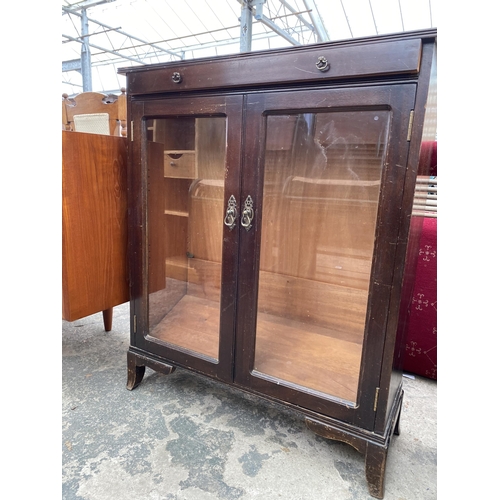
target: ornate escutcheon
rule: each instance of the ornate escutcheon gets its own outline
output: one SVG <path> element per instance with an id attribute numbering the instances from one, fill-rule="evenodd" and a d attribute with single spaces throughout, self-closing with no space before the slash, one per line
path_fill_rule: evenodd
<path id="1" fill-rule="evenodd" d="M 253 201 L 250 195 L 248 195 L 245 201 L 244 208 L 242 213 L 241 224 L 248 232 L 252 226 L 251 223 L 253 219 L 254 215 L 253 205 Z"/>
<path id="2" fill-rule="evenodd" d="M 230 231 L 231 230 L 235 227 L 236 223 L 236 219 L 238 215 L 237 212 L 236 205 L 236 201 L 235 196 L 231 195 L 228 201 L 228 204 L 225 217 L 224 220 L 224 224 L 229 227 Z"/>

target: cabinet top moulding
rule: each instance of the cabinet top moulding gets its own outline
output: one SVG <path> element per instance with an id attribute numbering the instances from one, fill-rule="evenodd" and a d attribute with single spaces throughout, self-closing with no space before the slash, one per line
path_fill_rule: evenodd
<path id="1" fill-rule="evenodd" d="M 189 91 L 220 88 L 273 86 L 285 81 L 301 83 L 348 79 L 352 77 L 403 76 L 417 75 L 419 73 L 423 42 L 435 42 L 437 30 L 433 29 L 384 36 L 368 37 L 288 48 L 229 55 L 156 64 L 137 67 L 119 68 L 118 73 L 127 75 L 127 96 Z M 321 66 L 321 57 L 326 59 L 326 68 Z M 363 44 L 363 50 L 359 50 L 359 44 Z M 210 65 L 208 71 L 205 65 Z"/>

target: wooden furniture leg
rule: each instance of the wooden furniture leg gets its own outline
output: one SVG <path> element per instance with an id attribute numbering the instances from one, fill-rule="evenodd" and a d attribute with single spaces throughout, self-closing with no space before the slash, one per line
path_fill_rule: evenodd
<path id="1" fill-rule="evenodd" d="M 113 308 L 109 308 L 102 311 L 103 318 L 105 330 L 106 332 L 111 331 L 112 327 L 113 313 Z"/>
<path id="2" fill-rule="evenodd" d="M 402 409 L 403 391 L 401 390 L 394 406 L 384 435 L 375 435 L 371 433 L 366 433 L 358 429 L 347 424 L 343 424 L 342 428 L 334 428 L 323 422 L 315 420 L 306 417 L 306 424 L 312 431 L 321 436 L 328 439 L 344 442 L 352 446 L 359 452 L 365 455 L 365 474 L 371 496 L 380 499 L 384 497 L 385 474 L 387 457 L 390 441 L 393 434 L 399 435 L 399 422 Z"/>
<path id="3" fill-rule="evenodd" d="M 144 376 L 146 367 L 144 363 L 141 364 L 138 356 L 133 353 L 129 351 L 127 355 L 128 376 L 127 387 L 128 390 L 132 390 L 140 384 Z"/>
<path id="4" fill-rule="evenodd" d="M 388 441 L 377 443 L 370 441 L 368 437 L 353 434 L 347 430 L 338 430 L 317 421 L 306 419 L 306 425 L 315 433 L 325 438 L 344 442 L 352 446 L 359 452 L 365 455 L 365 473 L 370 495 L 375 498 L 382 499 L 384 495 L 385 469 L 388 449 Z"/>
<path id="5" fill-rule="evenodd" d="M 402 406 L 400 406 L 399 409 L 394 427 L 394 431 L 393 434 L 397 436 L 401 435 L 400 434 L 400 421 L 402 409 Z"/>
<path id="6" fill-rule="evenodd" d="M 365 472 L 370 494 L 373 497 L 380 499 L 384 498 L 385 474 L 388 447 L 383 445 L 379 445 L 369 442 L 366 443 L 365 462 Z"/>
<path id="7" fill-rule="evenodd" d="M 127 354 L 128 377 L 127 386 L 127 390 L 133 390 L 140 384 L 144 376 L 146 366 L 147 366 L 154 370 L 163 374 L 167 375 L 175 371 L 175 366 L 170 365 L 150 359 L 130 350 L 129 350 Z"/>

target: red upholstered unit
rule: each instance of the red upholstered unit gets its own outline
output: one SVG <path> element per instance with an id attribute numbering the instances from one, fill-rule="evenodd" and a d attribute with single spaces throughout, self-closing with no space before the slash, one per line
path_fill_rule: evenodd
<path id="1" fill-rule="evenodd" d="M 437 380 L 437 218 L 424 217 L 418 259 L 414 289 L 410 309 L 408 329 L 406 339 L 403 367 L 404 371 Z"/>
<path id="2" fill-rule="evenodd" d="M 422 141 L 421 146 L 418 170 L 419 175 L 437 176 L 437 141 Z"/>
<path id="3" fill-rule="evenodd" d="M 437 212 L 426 214 L 425 209 L 419 209 L 414 215 L 415 229 L 422 224 L 417 255 L 411 260 L 417 264 L 409 274 L 414 276 L 414 288 L 407 308 L 405 341 L 403 342 L 402 363 L 401 368 L 406 372 L 437 380 L 437 216 Z M 437 141 L 422 141 L 418 169 L 419 176 L 431 176 L 435 178 L 435 184 L 428 182 L 437 189 Z M 433 194 L 437 204 L 437 190 Z"/>

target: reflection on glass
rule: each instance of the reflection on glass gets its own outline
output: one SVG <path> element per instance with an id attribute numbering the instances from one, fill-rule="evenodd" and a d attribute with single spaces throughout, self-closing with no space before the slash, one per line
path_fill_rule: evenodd
<path id="1" fill-rule="evenodd" d="M 221 276 L 222 234 L 225 159 L 226 149 L 226 122 L 224 117 L 196 118 L 175 118 L 148 120 L 147 125 L 149 137 L 148 148 L 148 255 L 149 335 L 196 355 L 217 360 L 219 351 L 220 284 Z"/>
<path id="2" fill-rule="evenodd" d="M 254 369 L 283 383 L 307 390 L 317 391 L 355 403 L 359 376 L 381 175 L 385 157 L 390 113 L 386 109 L 268 116 L 262 216 L 262 233 L 259 284 L 256 348 Z"/>

